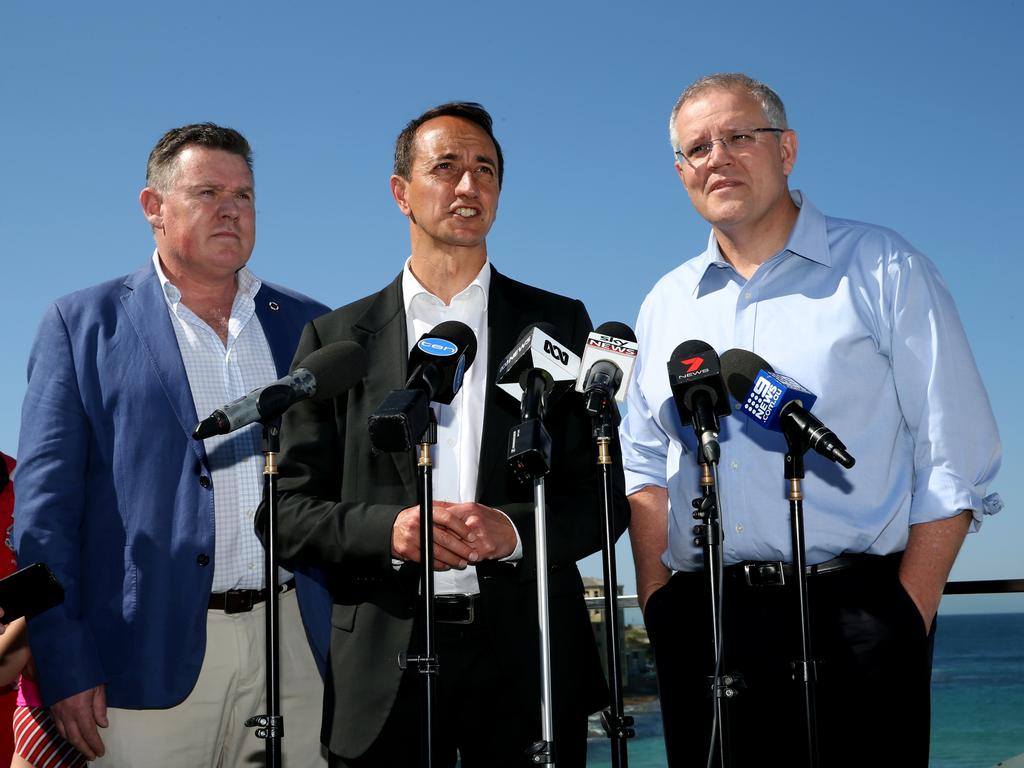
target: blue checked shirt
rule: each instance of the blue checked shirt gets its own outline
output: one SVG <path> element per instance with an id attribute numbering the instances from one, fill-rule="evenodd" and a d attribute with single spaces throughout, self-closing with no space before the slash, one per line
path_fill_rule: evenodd
<path id="1" fill-rule="evenodd" d="M 668 548 L 661 560 L 672 570 L 696 571 L 702 564 L 702 550 L 693 544 L 692 500 L 700 495 L 693 428 L 680 422 L 669 385 L 665 364 L 678 343 L 700 338 L 721 353 L 733 347 L 751 350 L 819 396 L 812 412 L 844 441 L 857 463 L 848 471 L 809 451 L 803 488 L 808 563 L 822 562 L 844 553 L 887 554 L 905 549 L 910 525 L 951 517 L 964 509 L 974 510 L 975 530 L 983 515 L 1000 510 L 998 495 L 984 496 L 1000 464 L 1001 449 L 994 418 L 953 301 L 935 267 L 899 235 L 882 227 L 823 216 L 799 191 L 791 193 L 801 212 L 785 247 L 746 280 L 721 256 L 713 232 L 705 252 L 662 277 L 644 301 L 637 324 L 639 354 L 621 435 L 628 494 L 650 485 L 668 487 Z M 719 487 L 726 564 L 750 560 L 792 560 L 783 436 L 757 425 L 735 409 L 721 420 Z"/>
<path id="2" fill-rule="evenodd" d="M 198 418 L 202 419 L 224 405 L 278 378 L 271 351 L 255 312 L 254 298 L 262 283 L 245 267 L 237 273 L 238 288 L 229 319 L 227 342 L 223 342 L 214 330 L 182 303 L 180 291 L 166 277 L 155 251 L 153 261 L 162 286 L 189 383 Z M 264 462 L 260 425 L 253 425 L 228 434 L 211 437 L 204 441 L 213 482 L 215 519 L 214 593 L 235 589 L 261 589 L 264 584 L 264 549 L 255 534 L 253 517 L 262 495 Z M 280 584 L 292 576 L 286 570 L 279 569 Z"/>

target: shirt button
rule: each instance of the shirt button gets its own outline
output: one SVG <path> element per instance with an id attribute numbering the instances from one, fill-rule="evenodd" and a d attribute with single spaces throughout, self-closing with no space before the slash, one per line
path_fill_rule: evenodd
<path id="1" fill-rule="evenodd" d="M 202 553 L 197 556 L 196 561 L 199 566 L 206 566 L 210 563 L 210 558 L 206 553 Z"/>
<path id="2" fill-rule="evenodd" d="M 744 293 L 744 299 L 748 301 L 752 299 L 752 293 L 748 291 Z"/>
<path id="3" fill-rule="evenodd" d="M 249 563 L 247 567 L 248 567 L 249 570 L 251 570 L 255 569 L 255 564 L 251 563 Z"/>
<path id="4" fill-rule="evenodd" d="M 209 477 L 205 475 L 202 475 L 199 480 L 200 485 L 205 489 L 209 489 L 211 485 L 211 481 Z"/>
<path id="5" fill-rule="evenodd" d="M 742 523 L 737 523 L 735 527 L 736 532 L 738 533 L 742 533 L 744 527 Z"/>
<path id="6" fill-rule="evenodd" d="M 739 467 L 739 462 L 735 461 L 731 461 L 730 464 L 731 468 L 735 470 L 740 468 Z"/>

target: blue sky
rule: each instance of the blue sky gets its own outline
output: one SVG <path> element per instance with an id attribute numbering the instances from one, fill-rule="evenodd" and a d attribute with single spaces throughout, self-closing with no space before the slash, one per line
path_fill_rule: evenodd
<path id="1" fill-rule="evenodd" d="M 966 544 L 953 576 L 963 579 L 1023 577 L 1024 423 L 1016 394 L 1022 371 L 1020 352 L 1024 146 L 1022 3 L 764 2 L 719 4 L 641 3 L 389 4 L 218 2 L 72 4 L 11 1 L 0 9 L 0 307 L 5 363 L 0 374 L 0 448 L 15 452 L 28 349 L 45 303 L 65 293 L 136 269 L 154 247 L 137 202 L 149 149 L 166 128 L 207 119 L 241 129 L 255 148 L 259 237 L 251 266 L 259 274 L 338 306 L 375 290 L 396 275 L 408 251 L 407 228 L 387 190 L 394 137 L 408 118 L 437 103 L 455 98 L 481 101 L 493 113 L 508 165 L 499 216 L 488 243 L 491 259 L 506 274 L 586 301 L 595 323 L 616 319 L 633 325 L 641 299 L 659 276 L 704 248 L 708 227 L 693 213 L 673 170 L 666 129 L 669 109 L 683 86 L 707 72 L 738 69 L 769 83 L 781 94 L 801 144 L 793 181 L 826 213 L 885 224 L 899 231 L 938 263 L 958 304 L 1002 432 L 1005 460 L 995 485 L 1007 507 Z M 988 604 L 1022 610 L 1024 603 L 1016 596 Z M 624 558 L 619 573 L 632 591 L 631 565 Z M 600 575 L 596 558 L 584 571 Z"/>

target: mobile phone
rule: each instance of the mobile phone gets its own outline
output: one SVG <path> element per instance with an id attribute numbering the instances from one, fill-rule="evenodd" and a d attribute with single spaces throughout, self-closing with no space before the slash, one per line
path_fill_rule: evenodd
<path id="1" fill-rule="evenodd" d="M 62 585 L 45 563 L 33 563 L 0 580 L 0 607 L 4 612 L 0 620 L 4 625 L 24 616 L 30 618 L 64 602 L 64 591 Z"/>

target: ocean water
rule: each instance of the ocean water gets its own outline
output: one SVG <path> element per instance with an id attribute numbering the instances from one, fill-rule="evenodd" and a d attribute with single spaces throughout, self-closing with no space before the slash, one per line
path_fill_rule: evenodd
<path id="1" fill-rule="evenodd" d="M 1002 761 L 1024 754 L 1024 613 L 940 616 L 933 663 L 931 768 L 992 768 Z M 665 764 L 659 712 L 632 712 L 637 721 L 637 738 L 628 741 L 628 760 L 630 768 L 663 768 Z M 607 738 L 594 738 L 588 744 L 588 768 L 611 766 L 610 747 Z"/>

